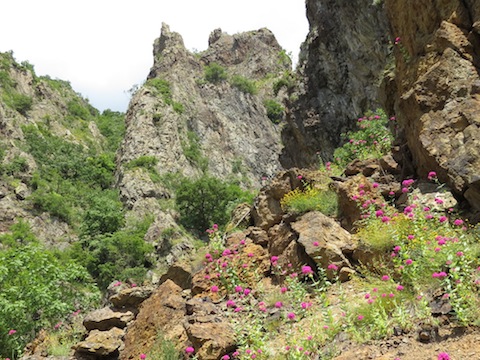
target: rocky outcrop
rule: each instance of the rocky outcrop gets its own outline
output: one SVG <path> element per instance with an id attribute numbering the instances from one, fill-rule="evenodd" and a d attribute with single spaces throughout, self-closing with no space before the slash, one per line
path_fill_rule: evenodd
<path id="1" fill-rule="evenodd" d="M 287 118 L 289 124 L 283 129 L 282 137 L 285 147 L 282 157 L 282 164 L 287 168 L 293 166 L 304 167 L 318 164 L 318 158 L 329 159 L 340 142 L 340 134 L 353 127 L 355 119 L 367 110 L 379 107 L 378 90 L 382 75 L 388 61 L 389 32 L 385 14 L 382 5 L 373 5 L 371 0 L 338 1 L 334 0 L 307 0 L 306 4 L 310 30 L 301 50 L 298 71 L 300 86 L 297 94 L 293 96 L 289 104 L 290 112 Z"/>
<path id="2" fill-rule="evenodd" d="M 480 210 L 480 154 L 478 150 L 480 145 L 480 56 L 480 1 L 476 0 L 439 0 L 423 2 L 396 0 L 386 0 L 385 5 L 393 33 L 398 39 L 395 49 L 395 75 L 394 85 L 386 97 L 393 100 L 393 109 L 397 116 L 400 127 L 399 139 L 406 143 L 411 154 L 412 162 L 420 177 L 426 178 L 429 171 L 436 171 L 440 181 L 448 184 L 456 194 L 464 196 L 474 208 Z"/>
<path id="3" fill-rule="evenodd" d="M 267 116 L 264 100 L 275 98 L 272 87 L 273 81 L 292 65 L 284 59 L 282 50 L 271 31 L 264 29 L 229 36 L 218 28 L 210 35 L 208 50 L 195 55 L 187 50 L 180 35 L 172 31 L 163 23 L 161 35 L 154 43 L 154 64 L 145 83 L 132 98 L 126 117 L 126 135 L 118 155 L 119 165 L 118 182 L 123 201 L 131 208 L 138 209 L 148 207 L 150 213 L 158 208 L 153 200 L 168 196 L 156 185 L 152 185 L 147 173 L 135 174 L 125 165 L 141 156 L 155 157 L 157 163 L 154 168 L 159 174 L 178 173 L 192 177 L 206 169 L 213 175 L 222 179 L 235 178 L 241 181 L 248 179 L 251 185 L 258 186 L 263 176 L 271 176 L 281 168 L 278 158 L 281 151 L 280 130 Z M 213 64 L 223 67 L 225 77 L 217 81 L 205 80 L 205 68 Z M 234 83 L 238 78 L 255 85 L 256 90 L 251 92 L 239 89 Z M 159 89 L 158 84 L 164 87 Z"/>

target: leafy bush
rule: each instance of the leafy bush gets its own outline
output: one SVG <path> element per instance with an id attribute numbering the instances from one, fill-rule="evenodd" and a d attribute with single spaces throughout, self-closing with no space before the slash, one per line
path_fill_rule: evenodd
<path id="1" fill-rule="evenodd" d="M 245 77 L 238 75 L 236 75 L 232 77 L 231 82 L 232 85 L 237 88 L 244 93 L 250 94 L 253 95 L 257 94 L 258 90 L 255 81 L 249 79 Z"/>
<path id="2" fill-rule="evenodd" d="M 182 141 L 181 146 L 182 144 L 182 149 L 185 156 L 191 163 L 196 165 L 203 171 L 207 170 L 208 163 L 208 159 L 202 155 L 199 136 L 193 131 L 187 131 L 187 141 Z"/>
<path id="3" fill-rule="evenodd" d="M 101 115 L 95 118 L 95 122 L 101 133 L 107 140 L 107 149 L 110 151 L 115 152 L 119 147 L 124 135 L 125 130 L 124 113 L 113 111 L 106 108 Z"/>
<path id="4" fill-rule="evenodd" d="M 157 162 L 158 164 L 158 159 L 153 156 L 143 155 L 136 159 L 132 160 L 126 164 L 126 168 L 129 169 L 139 168 L 143 168 L 147 170 L 150 176 L 150 178 L 153 182 L 157 182 L 160 180 L 160 176 L 156 168 Z"/>
<path id="5" fill-rule="evenodd" d="M 75 117 L 83 119 L 87 119 L 90 118 L 90 113 L 88 109 L 84 106 L 76 99 L 72 100 L 67 103 L 67 109 L 70 114 Z"/>
<path id="6" fill-rule="evenodd" d="M 0 334 L 0 356 L 15 358 L 19 355 L 27 342 L 32 340 L 37 330 L 50 327 L 68 314 L 79 308 L 88 308 L 97 303 L 100 297 L 98 291 L 94 286 L 88 273 L 83 267 L 72 261 L 63 259 L 60 261 L 52 252 L 45 249 L 36 243 L 31 243 L 26 245 L 9 247 L 6 251 L 0 251 L 0 326 L 2 330 Z"/>
<path id="7" fill-rule="evenodd" d="M 280 78 L 274 82 L 273 86 L 273 90 L 275 95 L 279 95 L 278 94 L 282 88 L 286 88 L 287 91 L 291 90 L 295 85 L 295 83 L 294 78 L 291 71 L 287 70 L 288 71 L 285 71 L 281 78 Z"/>
<path id="8" fill-rule="evenodd" d="M 283 118 L 284 113 L 284 109 L 279 103 L 272 99 L 266 99 L 264 103 L 268 117 L 273 123 L 278 124 Z"/>
<path id="9" fill-rule="evenodd" d="M 146 220 L 128 228 L 109 234 L 102 234 L 92 237 L 86 237 L 74 244 L 70 252 L 71 256 L 85 266 L 89 272 L 96 280 L 101 289 L 105 289 L 114 280 L 118 280 L 122 281 L 131 280 L 142 282 L 147 270 L 152 265 L 148 255 L 153 252 L 153 247 L 144 241 L 144 237 L 147 230 L 151 223 L 151 218 Z"/>
<path id="10" fill-rule="evenodd" d="M 81 228 L 83 236 L 95 236 L 101 234 L 110 234 L 119 230 L 124 224 L 124 219 L 122 203 L 118 199 L 118 191 L 114 190 L 104 190 L 90 199 L 90 205 L 84 212 Z"/>
<path id="11" fill-rule="evenodd" d="M 241 202 L 249 201 L 250 194 L 244 191 L 237 185 L 224 182 L 214 177 L 207 175 L 203 175 L 200 179 L 194 180 L 186 178 L 180 181 L 175 193 L 176 206 L 180 214 L 180 221 L 186 228 L 197 231 L 202 233 L 214 223 L 224 226 L 229 219 L 229 215 L 228 210 L 232 210 L 235 205 Z"/>
<path id="12" fill-rule="evenodd" d="M 19 156 L 15 156 L 10 162 L 2 167 L 3 172 L 7 174 L 8 175 L 14 176 L 26 171 L 28 169 L 28 165 L 27 160 L 23 157 Z M 1 170 L 0 173 L 2 172 Z"/>
<path id="13" fill-rule="evenodd" d="M 23 115 L 27 115 L 25 114 L 31 109 L 33 102 L 32 98 L 26 95 L 25 95 L 18 93 L 13 93 L 11 96 L 11 103 L 13 108 L 17 111 Z"/>
<path id="14" fill-rule="evenodd" d="M 204 77 L 207 82 L 214 83 L 218 83 L 227 79 L 228 75 L 226 69 L 221 66 L 217 63 L 214 62 L 210 64 L 205 66 L 204 73 Z"/>
<path id="15" fill-rule="evenodd" d="M 378 109 L 374 112 L 367 112 L 364 117 L 358 119 L 357 126 L 360 130 L 348 132 L 342 136 L 346 142 L 343 146 L 335 150 L 334 155 L 335 160 L 339 165 L 344 166 L 355 159 L 378 158 L 386 154 L 391 148 L 391 144 L 393 139 L 393 135 L 388 127 L 389 120 L 383 110 Z"/>
<path id="16" fill-rule="evenodd" d="M 173 98 L 170 84 L 167 80 L 160 78 L 156 78 L 147 80 L 147 85 L 153 87 L 161 95 L 163 100 L 166 105 L 172 106 L 173 110 L 179 114 L 182 114 L 184 110 L 183 104 L 180 103 L 173 100 Z"/>

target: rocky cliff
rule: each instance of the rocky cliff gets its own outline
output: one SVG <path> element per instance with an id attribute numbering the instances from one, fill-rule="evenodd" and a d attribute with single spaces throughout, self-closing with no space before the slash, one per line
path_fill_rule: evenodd
<path id="1" fill-rule="evenodd" d="M 297 93 L 292 94 L 289 109 L 288 125 L 281 134 L 285 147 L 282 157 L 282 162 L 286 167 L 295 166 L 305 167 L 318 163 L 318 155 L 323 159 L 331 159 L 333 151 L 340 143 L 340 134 L 352 128 L 356 118 L 367 110 L 379 107 L 378 92 L 384 71 L 387 67 L 389 59 L 389 27 L 384 9 L 381 5 L 374 5 L 371 0 L 307 0 L 306 4 L 310 30 L 306 40 L 302 46 L 298 68 L 299 86 Z"/>
<path id="2" fill-rule="evenodd" d="M 163 24 L 160 37 L 154 42 L 154 64 L 145 83 L 133 96 L 126 117 L 126 135 L 118 155 L 119 168 L 118 181 L 124 203 L 130 208 L 141 211 L 147 207 L 149 212 L 159 208 L 156 199 L 170 196 L 161 181 L 154 182 L 140 170 L 131 171 L 128 164 L 143 156 L 154 158 L 155 170 L 160 176 L 176 173 L 191 177 L 206 171 L 222 180 L 235 179 L 249 186 L 258 186 L 262 177 L 270 177 L 281 168 L 278 157 L 281 151 L 280 128 L 269 118 L 266 100 L 280 104 L 281 98 L 273 94 L 273 83 L 292 65 L 270 30 L 264 29 L 230 36 L 219 29 L 212 32 L 209 39 L 209 49 L 196 55 L 187 50 L 180 35 L 171 31 L 167 25 Z"/>
<path id="3" fill-rule="evenodd" d="M 436 171 L 441 181 L 446 183 L 459 195 L 463 195 L 476 210 L 480 209 L 480 155 L 479 151 L 480 131 L 480 0 L 452 1 L 406 1 L 386 0 L 385 5 L 393 34 L 397 39 L 395 49 L 395 78 L 392 91 L 386 94 L 386 98 L 391 100 L 401 128 L 400 138 L 408 147 L 411 154 L 412 162 L 419 176 L 426 177 L 429 171 Z"/>

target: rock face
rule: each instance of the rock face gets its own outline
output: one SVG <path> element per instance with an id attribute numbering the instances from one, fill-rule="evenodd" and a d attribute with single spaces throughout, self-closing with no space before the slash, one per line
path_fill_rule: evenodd
<path id="1" fill-rule="evenodd" d="M 373 5 L 371 0 L 338 1 L 334 0 L 306 0 L 307 15 L 311 28 L 301 50 L 298 73 L 300 80 L 298 99 L 290 102 L 291 112 L 287 118 L 288 124 L 281 133 L 285 148 L 282 157 L 282 164 L 287 168 L 292 166 L 303 167 L 318 163 L 318 155 L 324 159 L 331 158 L 334 148 L 340 144 L 340 133 L 351 128 L 356 118 L 367 110 L 379 107 L 378 96 L 378 89 L 383 72 L 387 64 L 389 39 L 388 32 L 388 25 L 382 5 Z"/>
<path id="2" fill-rule="evenodd" d="M 127 164 L 141 156 L 152 156 L 158 161 L 155 168 L 160 175 L 178 172 L 186 176 L 194 176 L 207 168 L 212 175 L 224 179 L 228 178 L 249 179 L 252 185 L 258 185 L 262 176 L 271 176 L 281 168 L 278 158 L 281 151 L 280 130 L 268 117 L 264 103 L 265 99 L 274 99 L 272 84 L 291 64 L 282 57 L 282 50 L 272 33 L 267 28 L 231 36 L 218 29 L 210 35 L 208 50 L 199 54 L 193 54 L 186 49 L 180 35 L 172 31 L 163 23 L 161 35 L 154 43 L 154 64 L 146 82 L 132 98 L 126 117 L 126 135 L 118 155 L 120 166 L 118 173 L 118 183 L 124 201 L 129 208 L 140 211 L 142 207 L 154 212 L 155 199 L 169 197 L 158 184 L 153 184 L 146 172 L 129 170 Z M 205 81 L 205 67 L 217 64 L 225 70 L 226 78 L 215 81 Z M 258 92 L 251 93 L 239 89 L 234 83 L 238 78 L 256 83 Z M 159 90 L 160 82 L 164 87 Z"/>
<path id="3" fill-rule="evenodd" d="M 386 0 L 385 5 L 393 34 L 400 39 L 394 50 L 395 57 L 396 75 L 391 91 L 385 98 L 394 99 L 394 109 L 401 127 L 400 138 L 408 145 L 414 165 L 420 177 L 426 178 L 429 171 L 436 171 L 441 182 L 446 182 L 459 195 L 463 195 L 476 210 L 480 210 L 480 78 L 479 74 L 480 60 L 480 1 L 476 0 L 440 0 L 423 2 L 396 0 Z"/>

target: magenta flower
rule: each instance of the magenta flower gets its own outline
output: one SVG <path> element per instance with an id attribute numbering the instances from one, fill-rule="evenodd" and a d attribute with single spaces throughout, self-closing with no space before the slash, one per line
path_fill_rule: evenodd
<path id="1" fill-rule="evenodd" d="M 338 266 L 332 263 L 333 264 L 329 264 L 327 268 L 330 270 L 334 270 L 334 271 L 338 270 Z"/>
<path id="2" fill-rule="evenodd" d="M 277 308 L 281 308 L 283 305 L 284 304 L 280 301 L 279 301 L 275 303 L 275 307 Z"/>
<path id="3" fill-rule="evenodd" d="M 236 305 L 234 301 L 230 299 L 230 300 L 227 301 L 226 304 L 227 307 L 235 307 Z"/>
<path id="4" fill-rule="evenodd" d="M 305 275 L 313 274 L 313 271 L 311 267 L 307 265 L 303 266 L 302 267 L 302 273 Z"/>
<path id="5" fill-rule="evenodd" d="M 406 265 L 411 265 L 413 262 L 413 260 L 411 259 L 406 259 L 405 262 Z"/>
<path id="6" fill-rule="evenodd" d="M 272 256 L 271 259 L 271 263 L 275 265 L 276 265 L 277 262 L 279 258 L 278 256 Z"/>
<path id="7" fill-rule="evenodd" d="M 386 216 L 383 216 L 381 219 L 381 220 L 383 223 L 387 223 L 391 220 L 390 217 Z"/>
<path id="8" fill-rule="evenodd" d="M 190 347 L 186 347 L 185 352 L 185 353 L 189 355 L 194 353 L 195 351 L 195 349 L 193 347 L 189 346 Z"/>
<path id="9" fill-rule="evenodd" d="M 459 219 L 457 219 L 454 221 L 454 225 L 459 226 L 463 225 L 464 221 L 463 223 L 463 220 Z"/>
<path id="10" fill-rule="evenodd" d="M 222 360 L 230 360 L 230 356 L 228 355 L 224 355 L 222 358 Z"/>
<path id="11" fill-rule="evenodd" d="M 239 293 L 242 292 L 243 292 L 243 288 L 241 286 L 237 285 L 236 287 L 235 285 L 235 292 Z"/>
<path id="12" fill-rule="evenodd" d="M 387 281 L 391 278 L 387 275 L 383 275 L 381 279 L 383 281 Z"/>
<path id="13" fill-rule="evenodd" d="M 431 171 L 427 174 L 429 175 L 427 176 L 429 180 L 432 180 L 436 178 L 437 176 L 436 172 L 435 171 Z"/>
<path id="14" fill-rule="evenodd" d="M 8 331 L 8 335 L 10 336 L 16 333 L 17 331 L 14 329 L 12 329 Z"/>
<path id="15" fill-rule="evenodd" d="M 398 285 L 396 289 L 399 291 L 405 290 L 404 289 L 404 287 L 402 285 Z"/>
<path id="16" fill-rule="evenodd" d="M 290 320 L 294 320 L 295 318 L 295 314 L 292 312 L 290 312 L 287 314 L 287 318 Z"/>
<path id="17" fill-rule="evenodd" d="M 449 357 L 448 353 L 442 352 L 438 354 L 438 360 L 450 360 L 450 355 Z"/>
<path id="18" fill-rule="evenodd" d="M 445 216 L 440 216 L 439 221 L 440 223 L 444 223 L 443 222 L 447 221 L 447 217 Z"/>
<path id="19" fill-rule="evenodd" d="M 364 316 L 362 315 L 358 315 L 357 318 L 359 321 L 363 320 L 364 318 Z"/>
<path id="20" fill-rule="evenodd" d="M 142 355 L 141 353 L 139 357 L 140 359 L 141 360 L 145 360 L 146 358 L 146 354 L 142 353 Z"/>
<path id="21" fill-rule="evenodd" d="M 251 291 L 249 288 L 245 288 L 243 292 L 245 296 L 246 295 L 248 295 L 252 292 Z"/>
<path id="22" fill-rule="evenodd" d="M 286 288 L 288 287 L 283 287 L 280 289 L 281 293 L 286 293 L 288 289 Z"/>
<path id="23" fill-rule="evenodd" d="M 219 290 L 218 286 L 214 285 L 211 287 L 211 292 L 215 293 L 219 291 Z"/>
<path id="24" fill-rule="evenodd" d="M 318 241 L 314 241 L 316 242 L 313 242 L 313 246 L 318 247 L 319 246 L 319 242 Z"/>
<path id="25" fill-rule="evenodd" d="M 306 310 L 307 309 L 311 307 L 312 305 L 312 303 L 308 302 L 302 302 L 301 305 L 302 309 Z"/>

